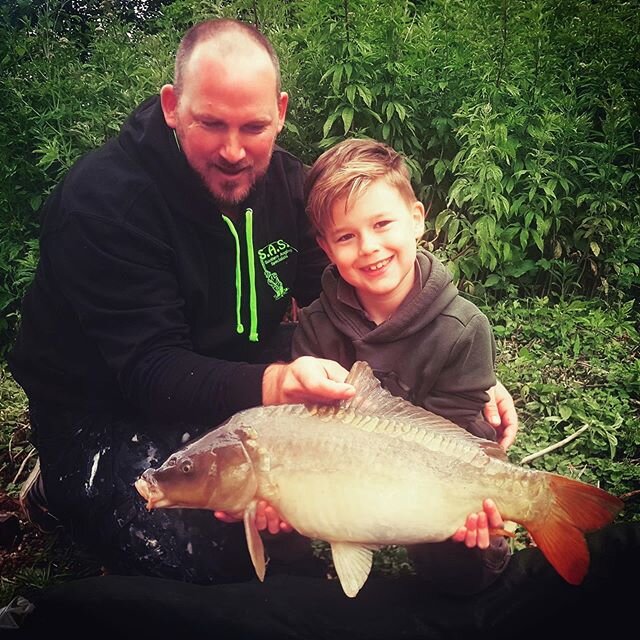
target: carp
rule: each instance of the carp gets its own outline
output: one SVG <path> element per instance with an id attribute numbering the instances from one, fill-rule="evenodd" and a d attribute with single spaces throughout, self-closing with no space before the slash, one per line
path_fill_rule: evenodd
<path id="1" fill-rule="evenodd" d="M 589 568 L 589 550 L 583 533 L 608 525 L 624 506 L 620 499 L 592 485 L 552 473 L 524 468 L 509 461 L 498 443 L 476 437 L 454 423 L 387 392 L 365 362 L 355 362 L 346 380 L 357 389 L 354 398 L 337 404 L 309 406 L 301 404 L 262 406 L 238 412 L 222 425 L 181 448 L 156 469 L 148 468 L 135 482 L 136 489 L 147 502 L 147 508 L 193 508 L 224 511 L 243 519 L 249 552 L 259 580 L 264 581 L 266 563 L 264 547 L 254 521 L 257 501 L 266 500 L 302 535 L 329 543 L 337 575 L 346 595 L 355 598 L 371 571 L 373 550 L 382 546 L 437 542 L 451 537 L 470 513 L 481 511 L 484 498 L 493 498 L 503 518 L 523 525 L 548 561 L 569 584 L 580 585 Z"/>

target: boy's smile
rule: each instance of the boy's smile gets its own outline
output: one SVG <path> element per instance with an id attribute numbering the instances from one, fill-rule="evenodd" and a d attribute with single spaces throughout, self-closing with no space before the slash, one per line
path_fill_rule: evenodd
<path id="1" fill-rule="evenodd" d="M 319 243 L 337 268 L 344 280 L 353 286 L 363 307 L 371 319 L 378 324 L 388 318 L 399 306 L 411 290 L 414 282 L 416 250 L 416 240 L 422 235 L 424 227 L 424 207 L 419 201 L 409 202 L 395 188 L 383 178 L 373 182 L 358 196 L 349 200 L 342 198 L 336 200 L 331 209 L 332 223 L 323 237 L 319 238 Z"/>

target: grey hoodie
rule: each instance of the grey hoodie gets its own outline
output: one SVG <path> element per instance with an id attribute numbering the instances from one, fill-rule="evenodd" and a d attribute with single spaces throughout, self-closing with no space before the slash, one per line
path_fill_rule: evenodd
<path id="1" fill-rule="evenodd" d="M 384 386 L 391 392 L 455 422 L 477 436 L 496 440 L 495 430 L 482 419 L 481 411 L 488 398 L 487 390 L 495 384 L 495 344 L 488 320 L 475 305 L 460 296 L 446 267 L 429 252 L 419 250 L 416 263 L 417 278 L 412 291 L 394 314 L 379 326 L 367 318 L 353 288 L 342 279 L 334 265 L 328 266 L 323 273 L 321 297 L 302 310 L 293 341 L 293 356 L 312 355 L 336 360 L 348 370 L 357 359 L 367 361 Z M 434 589 L 442 592 L 463 595 L 475 593 L 489 586 L 502 572 L 508 563 L 511 553 L 504 537 L 493 537 L 488 549 L 470 548 L 451 540 L 408 547 L 409 555 L 419 576 Z"/>
<path id="2" fill-rule="evenodd" d="M 336 360 L 348 370 L 357 359 L 367 361 L 383 384 L 390 392 L 451 420 L 480 437 L 496 440 L 495 430 L 481 418 L 481 411 L 488 398 L 487 390 L 495 384 L 495 344 L 489 323 L 485 315 L 469 301 L 460 296 L 446 267 L 429 252 L 419 251 L 417 257 L 417 277 L 413 290 L 394 314 L 378 326 L 367 318 L 353 288 L 342 279 L 333 264 L 323 272 L 321 297 L 302 310 L 293 343 L 293 356 L 312 355 Z"/>

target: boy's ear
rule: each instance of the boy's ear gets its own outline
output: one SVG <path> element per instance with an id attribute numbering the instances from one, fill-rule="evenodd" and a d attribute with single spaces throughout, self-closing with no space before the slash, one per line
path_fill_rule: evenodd
<path id="1" fill-rule="evenodd" d="M 418 240 L 422 237 L 424 233 L 425 219 L 425 209 L 423 204 L 419 201 L 415 201 L 413 208 L 413 216 L 415 228 L 416 239 Z"/>

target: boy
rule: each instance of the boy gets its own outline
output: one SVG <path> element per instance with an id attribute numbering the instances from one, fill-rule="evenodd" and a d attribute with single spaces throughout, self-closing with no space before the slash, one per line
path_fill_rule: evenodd
<path id="1" fill-rule="evenodd" d="M 453 421 L 480 438 L 496 440 L 496 431 L 483 419 L 481 411 L 488 398 L 487 390 L 496 383 L 494 369 L 495 345 L 487 318 L 470 302 L 459 295 L 446 268 L 430 253 L 416 248 L 424 229 L 425 207 L 416 199 L 404 159 L 387 145 L 370 140 L 353 139 L 342 142 L 321 155 L 306 178 L 307 210 L 319 244 L 333 263 L 323 272 L 321 297 L 301 312 L 293 343 L 293 356 L 310 355 L 336 360 L 348 370 L 357 359 L 367 361 L 388 391 Z M 456 534 L 454 540 L 409 549 L 417 571 L 441 590 L 463 594 L 478 591 L 494 580 L 507 564 L 509 553 L 505 538 L 496 538 L 477 546 L 462 534 Z M 493 526 L 501 519 L 492 503 L 485 510 Z M 479 514 L 477 521 L 472 518 L 471 529 L 487 527 Z M 456 543 L 464 539 L 467 547 Z"/>

